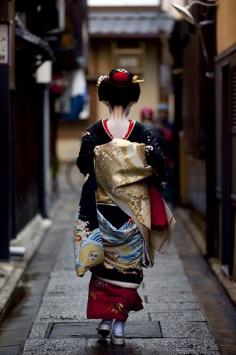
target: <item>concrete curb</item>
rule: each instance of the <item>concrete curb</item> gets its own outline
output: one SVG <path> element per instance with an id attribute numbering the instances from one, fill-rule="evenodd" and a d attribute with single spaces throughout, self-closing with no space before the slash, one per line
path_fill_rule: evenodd
<path id="1" fill-rule="evenodd" d="M 206 251 L 205 246 L 204 237 L 200 229 L 193 222 L 190 217 L 189 210 L 178 208 L 175 211 L 176 217 L 180 219 L 185 226 L 191 236 L 195 242 L 199 250 L 203 256 L 206 256 Z M 216 258 L 208 258 L 207 261 L 211 270 L 216 276 L 227 293 L 232 302 L 236 305 L 236 283 L 227 276 L 223 271 L 219 262 Z"/>
<path id="2" fill-rule="evenodd" d="M 29 222 L 26 226 L 18 235 L 16 239 L 12 241 L 11 246 L 25 247 L 25 254 L 22 259 L 13 258 L 8 262 L 0 262 L 0 272 L 1 276 L 0 291 L 0 320 L 4 316 L 9 306 L 15 295 L 18 286 L 24 272 L 26 268 L 46 233 L 46 231 L 50 228 L 52 224 L 51 220 L 47 219 L 43 219 L 40 215 L 38 215 Z"/>

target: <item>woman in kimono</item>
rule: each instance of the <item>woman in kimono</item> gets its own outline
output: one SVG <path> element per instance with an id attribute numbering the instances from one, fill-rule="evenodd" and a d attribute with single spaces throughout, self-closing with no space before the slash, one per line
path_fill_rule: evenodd
<path id="1" fill-rule="evenodd" d="M 105 339 L 110 333 L 112 343 L 116 345 L 123 345 L 125 324 L 130 311 L 138 311 L 143 308 L 141 299 L 137 291 L 143 278 L 142 267 L 148 267 L 153 265 L 155 243 L 150 235 L 151 228 L 149 190 L 148 186 L 153 183 L 157 189 L 162 190 L 167 181 L 165 160 L 155 136 L 143 124 L 128 118 L 131 106 L 139 99 L 140 89 L 138 77 L 127 70 L 121 69 L 113 69 L 108 76 L 99 77 L 98 84 L 98 99 L 108 106 L 110 115 L 107 119 L 100 120 L 88 128 L 83 137 L 80 151 L 77 161 L 78 168 L 85 176 L 80 203 L 79 215 L 75 225 L 74 234 L 75 268 L 78 276 L 83 276 L 86 271 L 90 270 L 92 274 L 89 289 L 87 315 L 88 319 L 102 319 L 97 329 L 99 334 Z"/>

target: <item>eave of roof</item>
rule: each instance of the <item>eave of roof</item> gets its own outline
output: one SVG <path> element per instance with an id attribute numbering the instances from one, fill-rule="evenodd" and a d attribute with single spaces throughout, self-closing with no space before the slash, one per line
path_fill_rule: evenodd
<path id="1" fill-rule="evenodd" d="M 153 38 L 158 37 L 160 33 L 170 34 L 174 23 L 173 19 L 163 11 L 126 11 L 100 11 L 90 10 L 88 17 L 88 23 L 89 33 L 90 37 L 138 37 Z"/>

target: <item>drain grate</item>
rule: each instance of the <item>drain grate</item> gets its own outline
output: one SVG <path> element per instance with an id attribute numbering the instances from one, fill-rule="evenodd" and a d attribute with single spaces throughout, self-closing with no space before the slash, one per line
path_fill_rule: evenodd
<path id="1" fill-rule="evenodd" d="M 45 334 L 45 338 L 52 338 L 56 339 L 67 338 L 98 338 L 96 330 L 98 322 L 54 322 L 49 324 Z M 126 331 L 125 330 L 126 338 L 130 339 L 135 338 L 161 338 L 162 334 L 160 325 L 161 324 L 157 321 L 135 322 L 127 322 Z"/>

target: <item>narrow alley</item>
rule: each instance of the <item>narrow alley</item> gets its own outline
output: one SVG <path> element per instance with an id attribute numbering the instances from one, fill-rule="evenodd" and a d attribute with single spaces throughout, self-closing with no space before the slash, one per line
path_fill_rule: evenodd
<path id="1" fill-rule="evenodd" d="M 0 355 L 70 355 L 92 355 L 211 354 L 236 355 L 236 87 L 236 0 L 8 0 L 0 0 L 0 143 L 1 149 L 0 198 Z M 171 231 L 168 248 L 156 254 L 154 267 L 145 269 L 152 264 L 154 252 Z M 98 333 L 109 337 L 100 341 Z M 90 283 L 91 270 L 94 277 Z"/>
<path id="2" fill-rule="evenodd" d="M 145 271 L 144 281 L 139 289 L 144 305 L 144 309 L 129 317 L 126 332 L 126 345 L 122 347 L 114 347 L 108 343 L 98 343 L 96 332 L 97 321 L 86 321 L 86 307 L 89 273 L 83 278 L 77 278 L 74 268 L 72 241 L 72 230 L 78 202 L 80 181 L 82 177 L 74 166 L 63 167 L 60 177 L 61 194 L 59 199 L 53 207 L 53 225 L 46 235 L 25 273 L 18 293 L 17 304 L 0 324 L 0 354 L 76 354 L 80 355 L 85 354 L 134 354 L 138 355 L 145 354 L 236 354 L 236 346 L 235 334 L 236 328 L 236 317 L 235 310 L 221 286 L 209 269 L 205 261 L 199 253 L 176 211 L 177 223 L 170 246 L 166 252 L 157 256 L 155 266 L 151 269 Z"/>

